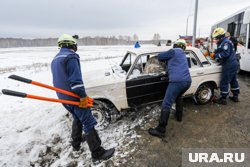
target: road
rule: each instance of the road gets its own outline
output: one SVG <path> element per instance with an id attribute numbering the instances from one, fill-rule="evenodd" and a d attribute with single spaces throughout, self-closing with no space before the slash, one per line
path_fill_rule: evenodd
<path id="1" fill-rule="evenodd" d="M 156 126 L 158 122 L 159 112 L 160 107 L 155 105 L 153 109 L 159 111 L 154 116 L 135 128 L 136 131 L 141 137 L 137 139 L 134 146 L 130 146 L 136 148 L 135 152 L 126 158 L 128 162 L 120 166 L 146 167 L 150 166 L 165 167 L 167 166 L 172 167 L 176 167 L 181 166 L 182 152 L 182 148 L 250 148 L 250 73 L 245 73 L 238 76 L 239 83 L 241 88 L 240 101 L 241 102 L 237 103 L 228 100 L 228 105 L 224 106 L 213 103 L 205 105 L 195 105 L 192 99 L 184 99 L 184 116 L 182 122 L 177 122 L 174 118 L 172 113 L 167 128 L 166 138 L 162 139 L 150 136 L 147 131 L 148 128 Z M 216 93 L 218 96 L 219 92 L 217 89 Z"/>

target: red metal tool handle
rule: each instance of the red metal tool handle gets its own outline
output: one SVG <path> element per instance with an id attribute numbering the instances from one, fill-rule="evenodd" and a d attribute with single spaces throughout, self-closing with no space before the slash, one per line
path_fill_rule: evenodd
<path id="1" fill-rule="evenodd" d="M 9 78 L 12 79 L 23 82 L 35 85 L 49 89 L 53 90 L 60 93 L 66 94 L 73 97 L 80 98 L 79 96 L 71 92 L 58 88 L 48 85 L 38 82 L 19 76 L 15 75 L 10 75 Z"/>
<path id="2" fill-rule="evenodd" d="M 42 87 L 53 90 L 57 92 L 65 94 L 73 97 L 80 98 L 79 96 L 71 92 L 58 88 L 45 84 L 31 80 L 32 79 L 28 79 L 17 75 L 10 75 L 9 78 L 12 79 L 23 82 L 30 84 L 36 85 Z M 94 99 L 89 97 L 88 98 L 88 102 L 93 103 Z"/>
<path id="3" fill-rule="evenodd" d="M 30 98 L 40 100 L 46 101 L 55 102 L 66 104 L 77 105 L 78 107 L 80 103 L 78 102 L 73 101 L 65 100 L 58 99 L 45 97 L 33 95 L 24 93 L 11 90 L 5 89 L 3 89 L 2 92 L 3 94 L 13 96 L 25 98 Z"/>

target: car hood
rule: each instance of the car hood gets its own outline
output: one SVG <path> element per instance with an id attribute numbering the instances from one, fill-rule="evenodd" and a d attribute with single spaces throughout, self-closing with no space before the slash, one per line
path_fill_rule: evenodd
<path id="1" fill-rule="evenodd" d="M 117 83 L 125 80 L 126 76 L 124 73 L 114 68 L 110 67 L 111 68 L 105 69 L 97 70 L 84 73 L 83 76 L 83 81 L 86 89 L 100 86 L 112 84 L 116 84 Z"/>

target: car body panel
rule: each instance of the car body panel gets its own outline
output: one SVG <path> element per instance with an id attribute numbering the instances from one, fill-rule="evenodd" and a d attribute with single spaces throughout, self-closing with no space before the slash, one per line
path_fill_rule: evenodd
<path id="1" fill-rule="evenodd" d="M 140 105 L 158 102 L 163 100 L 168 83 L 168 78 L 166 72 L 148 74 L 144 74 L 140 73 L 138 76 L 134 76 L 133 74 L 137 64 L 142 56 L 149 54 L 156 55 L 161 52 L 166 51 L 173 47 L 163 47 L 158 47 L 147 49 L 139 49 L 128 51 L 125 56 L 120 65 L 124 62 L 126 57 L 128 53 L 136 56 L 130 66 L 126 66 L 127 72 L 121 69 L 121 66 L 114 66 L 109 69 L 105 71 L 97 71 L 85 74 L 84 77 L 84 81 L 87 93 L 87 94 L 95 99 L 103 99 L 108 100 L 115 105 L 116 109 L 120 111 L 123 109 L 132 108 L 136 107 Z M 188 55 L 187 54 L 187 59 L 190 55 L 189 61 L 191 69 L 189 68 L 192 79 L 192 83 L 190 88 L 185 92 L 184 96 L 194 95 L 199 86 L 204 83 L 212 82 L 218 87 L 220 80 L 221 70 L 221 66 L 217 63 L 212 60 L 207 59 L 202 53 L 199 49 L 192 47 L 187 47 L 186 51 Z"/>
<path id="2" fill-rule="evenodd" d="M 157 76 L 153 76 L 147 75 L 149 76 L 146 76 L 135 78 L 130 79 L 126 81 L 126 87 L 128 103 L 129 106 L 137 106 L 141 104 L 146 104 L 162 100 L 165 94 L 165 92 L 161 90 L 166 90 L 168 84 L 167 77 L 166 75 Z"/>
<path id="3" fill-rule="evenodd" d="M 114 104 L 116 108 L 120 110 L 124 108 L 128 108 L 126 91 L 126 87 L 125 83 L 126 79 L 126 75 L 123 74 L 119 75 L 115 74 L 112 70 L 106 70 L 105 73 L 102 69 L 97 71 L 93 71 L 89 73 L 86 73 L 83 78 L 85 86 L 86 91 L 88 95 L 89 96 L 95 99 L 105 99 L 110 101 Z M 111 75 L 107 75 L 108 72 Z"/>

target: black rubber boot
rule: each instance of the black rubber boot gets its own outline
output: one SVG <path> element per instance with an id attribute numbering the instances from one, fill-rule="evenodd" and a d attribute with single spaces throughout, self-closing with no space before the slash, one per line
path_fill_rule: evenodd
<path id="1" fill-rule="evenodd" d="M 215 99 L 214 98 L 213 102 L 218 104 L 227 105 L 227 100 L 225 98 L 219 97 L 221 98 Z"/>
<path id="2" fill-rule="evenodd" d="M 101 139 L 100 139 L 98 134 L 96 130 L 93 128 L 89 133 L 85 134 L 86 140 L 88 144 L 89 148 L 91 152 L 92 158 L 93 163 L 95 163 L 99 161 L 106 160 L 112 157 L 115 151 L 115 149 L 113 148 L 106 150 L 102 147 L 101 146 Z"/>
<path id="3" fill-rule="evenodd" d="M 160 137 L 165 137 L 166 127 L 167 126 L 170 113 L 170 110 L 168 109 L 162 109 L 161 112 L 159 123 L 159 125 L 155 128 L 150 128 L 148 131 L 150 135 Z"/>
<path id="4" fill-rule="evenodd" d="M 229 96 L 229 99 L 235 102 L 239 102 L 239 100 L 238 96 Z"/>
<path id="5" fill-rule="evenodd" d="M 82 124 L 79 120 L 75 119 L 74 118 L 72 125 L 72 131 L 71 135 L 72 139 L 72 144 L 71 142 L 73 149 L 73 151 L 79 151 L 81 146 L 81 144 L 83 141 L 82 128 Z"/>
<path id="6" fill-rule="evenodd" d="M 176 108 L 175 117 L 177 121 L 181 122 L 182 121 L 183 111 L 183 101 L 182 97 L 178 97 L 176 100 Z"/>
<path id="7" fill-rule="evenodd" d="M 71 144 L 72 144 L 73 150 L 74 151 L 79 151 L 81 147 L 81 143 L 84 143 L 86 140 L 85 134 L 82 134 L 80 138 L 79 136 L 79 139 L 74 139 Z"/>
<path id="8" fill-rule="evenodd" d="M 165 137 L 165 133 L 166 129 L 165 127 L 159 124 L 156 128 L 150 128 L 148 131 L 149 134 L 153 136 L 161 137 Z"/>

